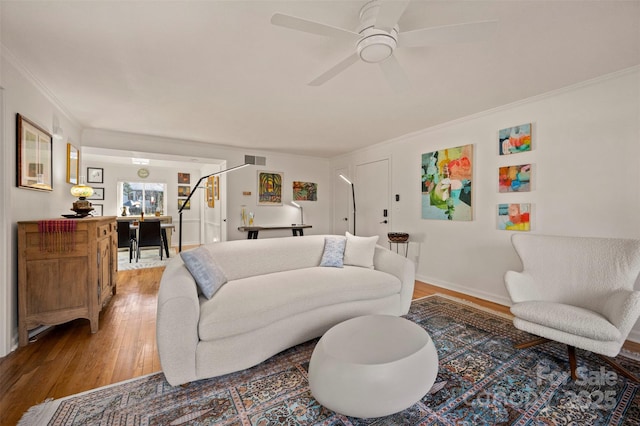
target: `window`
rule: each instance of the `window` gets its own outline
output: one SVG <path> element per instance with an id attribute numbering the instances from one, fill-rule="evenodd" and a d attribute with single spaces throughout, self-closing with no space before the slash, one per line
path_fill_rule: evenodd
<path id="1" fill-rule="evenodd" d="M 136 182 L 118 182 L 118 206 L 126 208 L 127 215 L 132 215 L 136 216 L 142 213 L 151 215 L 157 212 L 162 213 L 166 211 L 166 184 L 160 183 Z"/>

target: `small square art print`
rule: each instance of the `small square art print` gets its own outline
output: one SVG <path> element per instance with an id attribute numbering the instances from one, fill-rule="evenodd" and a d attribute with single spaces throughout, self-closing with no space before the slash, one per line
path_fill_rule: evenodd
<path id="1" fill-rule="evenodd" d="M 498 204 L 498 230 L 524 231 L 530 231 L 530 220 L 531 206 L 528 202 L 524 204 L 513 203 L 509 204 Z"/>
<path id="2" fill-rule="evenodd" d="M 180 210 L 184 203 L 184 206 L 183 210 L 190 210 L 190 200 L 186 202 L 186 204 L 185 205 L 186 198 L 184 199 L 179 199 L 177 200 L 178 210 Z"/>
<path id="3" fill-rule="evenodd" d="M 531 176 L 531 164 L 525 164 L 523 165 L 516 165 L 500 167 L 499 170 L 499 192 L 503 193 L 512 192 L 530 192 Z"/>
<path id="4" fill-rule="evenodd" d="M 531 140 L 532 138 L 531 123 L 524 124 L 499 130 L 499 151 L 500 155 L 506 155 L 523 152 L 531 151 Z"/>
<path id="5" fill-rule="evenodd" d="M 190 184 L 190 173 L 178 172 L 178 183 L 181 184 Z"/>

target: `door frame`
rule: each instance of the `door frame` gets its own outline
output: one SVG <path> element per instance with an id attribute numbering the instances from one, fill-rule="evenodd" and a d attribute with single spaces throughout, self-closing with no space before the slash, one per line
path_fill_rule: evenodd
<path id="1" fill-rule="evenodd" d="M 13 261 L 11 245 L 14 240 L 11 223 L 10 197 L 11 188 L 10 183 L 12 179 L 11 174 L 14 169 L 13 164 L 14 159 L 10 150 L 13 145 L 8 143 L 5 111 L 4 88 L 0 85 L 0 127 L 1 131 L 0 138 L 2 142 L 3 164 L 3 183 L 0 187 L 0 225 L 2 229 L 1 234 L 5 235 L 0 244 L 0 269 L 3 275 L 3 282 L 0 286 L 0 304 L 3 308 L 0 320 L 0 357 L 4 357 L 10 353 L 14 345 L 14 329 L 11 314 L 13 309 L 12 287 L 17 293 L 17 286 L 13 276 L 15 269 L 9 266 Z M 15 336 L 17 344 L 17 332 Z"/>
<path id="2" fill-rule="evenodd" d="M 352 228 L 352 220 L 353 216 L 351 196 L 351 192 L 347 185 L 339 176 L 339 174 L 345 174 L 351 179 L 353 179 L 351 170 L 349 166 L 334 167 L 332 171 L 333 191 L 332 227 L 332 233 L 337 234 L 344 234 L 343 230 L 344 214 L 339 214 L 338 210 L 339 206 L 344 207 L 346 206 L 346 215 L 347 222 L 346 231 L 351 232 Z M 338 199 L 339 195 L 343 194 L 347 194 L 346 199 Z M 340 213 L 344 211 L 343 207 Z"/>

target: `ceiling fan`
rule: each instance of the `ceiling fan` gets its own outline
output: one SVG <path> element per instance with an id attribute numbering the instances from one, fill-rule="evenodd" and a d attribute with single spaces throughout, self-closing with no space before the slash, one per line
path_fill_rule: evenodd
<path id="1" fill-rule="evenodd" d="M 341 28 L 289 15 L 278 13 L 274 14 L 271 19 L 272 24 L 299 31 L 355 42 L 355 51 L 347 57 L 311 81 L 309 85 L 320 86 L 360 60 L 367 63 L 378 63 L 393 89 L 404 92 L 409 86 L 406 74 L 393 54 L 396 48 L 409 47 L 418 47 L 449 43 L 476 41 L 489 36 L 497 26 L 497 21 L 482 21 L 425 28 L 400 33 L 398 22 L 411 0 L 371 0 L 362 7 L 359 15 L 360 23 L 356 31 Z"/>

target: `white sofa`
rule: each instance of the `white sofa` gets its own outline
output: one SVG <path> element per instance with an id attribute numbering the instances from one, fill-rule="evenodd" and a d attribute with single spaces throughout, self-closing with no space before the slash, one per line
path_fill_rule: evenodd
<path id="1" fill-rule="evenodd" d="M 192 276 L 179 255 L 170 261 L 162 276 L 158 297 L 157 324 L 157 343 L 162 367 L 169 384 L 175 385 L 222 375 L 254 366 L 283 350 L 321 335 L 334 325 L 352 317 L 369 314 L 387 314 L 399 316 L 408 313 L 414 288 L 415 270 L 411 261 L 381 246 L 376 246 L 373 258 L 374 269 L 346 265 L 341 268 L 319 266 L 323 254 L 325 235 L 231 241 L 204 245 L 228 280 L 209 300 L 200 294 Z"/>

